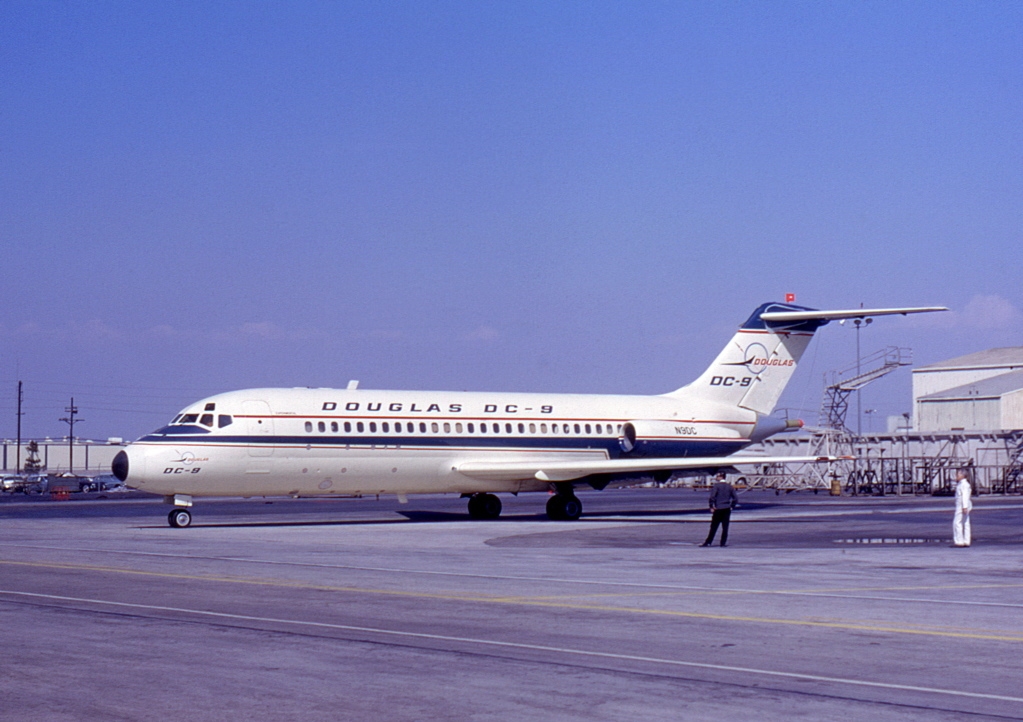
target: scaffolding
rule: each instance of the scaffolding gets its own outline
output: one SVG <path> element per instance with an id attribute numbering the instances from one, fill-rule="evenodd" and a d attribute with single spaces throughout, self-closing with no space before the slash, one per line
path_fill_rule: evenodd
<path id="1" fill-rule="evenodd" d="M 957 471 L 962 468 L 969 468 L 977 493 L 1004 494 L 1023 494 L 1023 431 L 926 433 L 904 432 L 855 437 L 834 429 L 811 429 L 808 433 L 793 437 L 775 437 L 762 442 L 760 450 L 773 456 L 849 456 L 853 457 L 828 464 L 809 464 L 799 463 L 771 465 L 742 476 L 750 487 L 789 491 L 833 489 L 836 480 L 843 493 L 853 495 L 902 495 L 907 494 L 952 495 Z"/>
<path id="2" fill-rule="evenodd" d="M 837 371 L 833 371 L 825 373 L 825 389 L 819 423 L 823 428 L 843 432 L 850 436 L 854 433 L 845 425 L 850 395 L 901 367 L 911 365 L 912 361 L 911 349 L 891 346 L 880 350 L 863 359 L 858 360 L 856 365 Z M 855 371 L 856 376 L 846 377 Z M 868 371 L 861 371 L 865 365 Z"/>

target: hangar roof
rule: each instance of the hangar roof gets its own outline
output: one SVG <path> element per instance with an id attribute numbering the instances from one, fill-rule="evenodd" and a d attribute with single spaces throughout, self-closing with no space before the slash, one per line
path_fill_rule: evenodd
<path id="1" fill-rule="evenodd" d="M 917 401 L 973 400 L 998 398 L 1006 394 L 1023 389 L 1023 370 L 1007 373 L 921 397 Z"/>
<path id="2" fill-rule="evenodd" d="M 958 370 L 979 368 L 1006 367 L 1018 367 L 1023 368 L 1023 347 L 1004 347 L 995 348 L 919 367 L 913 371 L 950 370 Z"/>

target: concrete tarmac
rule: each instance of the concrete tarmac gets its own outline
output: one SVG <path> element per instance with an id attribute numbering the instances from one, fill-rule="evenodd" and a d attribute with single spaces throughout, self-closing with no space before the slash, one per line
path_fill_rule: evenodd
<path id="1" fill-rule="evenodd" d="M 742 493 L 727 547 L 700 548 L 708 527 L 705 491 L 644 489 L 581 493 L 586 516 L 576 522 L 546 521 L 543 495 L 503 496 L 505 514 L 497 521 L 471 521 L 457 497 L 320 500 L 198 500 L 192 528 L 171 529 L 160 500 L 128 497 L 56 502 L 0 496 L 0 718 L 14 720 L 225 720 L 655 720 L 698 719 L 918 720 L 1023 719 L 1023 498 L 979 497 L 973 514 L 974 546 L 951 548 L 951 498 L 839 498 L 808 494 Z"/>

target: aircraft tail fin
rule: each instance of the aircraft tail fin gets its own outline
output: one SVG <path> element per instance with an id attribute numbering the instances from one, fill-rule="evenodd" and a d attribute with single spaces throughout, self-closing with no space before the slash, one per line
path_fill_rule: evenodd
<path id="1" fill-rule="evenodd" d="M 943 307 L 926 307 L 822 311 L 786 303 L 765 303 L 756 309 L 714 361 L 696 381 L 667 395 L 670 396 L 691 396 L 726 405 L 742 407 L 763 415 L 772 413 L 778 400 L 795 371 L 799 361 L 817 329 L 833 320 L 865 318 L 883 315 L 905 314 L 948 310 Z"/>

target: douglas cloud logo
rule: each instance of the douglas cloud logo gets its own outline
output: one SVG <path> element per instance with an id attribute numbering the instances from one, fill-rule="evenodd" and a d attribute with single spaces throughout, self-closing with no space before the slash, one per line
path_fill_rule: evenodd
<path id="1" fill-rule="evenodd" d="M 197 458 L 194 453 L 187 451 L 183 453 L 177 451 L 179 458 L 173 460 L 171 463 L 182 463 L 186 465 L 190 465 L 197 462 L 207 461 L 209 458 Z"/>
<path id="2" fill-rule="evenodd" d="M 208 461 L 208 457 L 197 458 L 193 452 L 176 452 L 179 458 L 173 460 L 169 463 L 176 464 L 182 464 L 182 466 L 169 466 L 164 469 L 163 474 L 197 474 L 201 472 L 202 467 L 198 466 L 194 466 L 194 464 Z"/>
<path id="3" fill-rule="evenodd" d="M 744 353 L 744 360 L 740 362 L 735 362 L 727 365 L 745 366 L 749 372 L 755 375 L 761 375 L 768 367 L 787 366 L 793 366 L 795 362 L 791 359 L 783 359 L 776 357 L 772 357 L 764 346 L 760 343 L 752 343 L 746 349 Z"/>
<path id="4" fill-rule="evenodd" d="M 759 343 L 752 343 L 747 348 L 744 355 L 745 360 L 743 363 L 752 374 L 759 375 L 767 368 L 769 359 L 766 347 Z"/>

